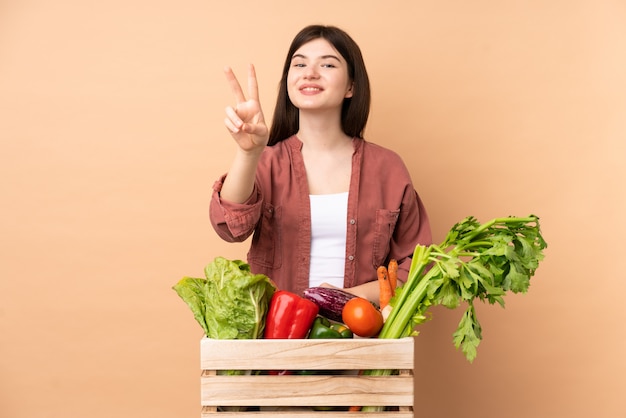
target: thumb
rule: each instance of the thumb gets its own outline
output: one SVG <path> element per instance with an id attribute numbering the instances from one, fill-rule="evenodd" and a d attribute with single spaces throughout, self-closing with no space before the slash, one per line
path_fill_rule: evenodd
<path id="1" fill-rule="evenodd" d="M 264 136 L 267 132 L 267 128 L 265 125 L 259 124 L 254 124 L 244 123 L 241 128 L 242 131 L 248 134 L 255 135 Z"/>

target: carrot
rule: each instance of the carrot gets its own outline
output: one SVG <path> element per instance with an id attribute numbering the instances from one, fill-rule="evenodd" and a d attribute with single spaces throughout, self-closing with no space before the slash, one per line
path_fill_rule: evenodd
<path id="1" fill-rule="evenodd" d="M 386 266 L 379 266 L 377 270 L 377 274 L 379 286 L 379 304 L 381 309 L 388 305 L 392 295 L 391 289 L 388 277 L 388 272 Z"/>
<path id="2" fill-rule="evenodd" d="M 397 260 L 393 259 L 391 259 L 388 266 L 388 276 L 391 289 L 391 292 L 392 296 L 395 295 L 395 291 L 397 286 L 398 276 L 397 277 L 398 268 L 398 264 Z"/>

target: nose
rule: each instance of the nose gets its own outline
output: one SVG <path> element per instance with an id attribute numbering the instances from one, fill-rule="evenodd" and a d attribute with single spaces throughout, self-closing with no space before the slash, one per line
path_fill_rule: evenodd
<path id="1" fill-rule="evenodd" d="M 307 66 L 303 75 L 305 79 L 317 79 L 319 76 L 317 69 L 315 66 L 309 65 L 311 66 Z"/>

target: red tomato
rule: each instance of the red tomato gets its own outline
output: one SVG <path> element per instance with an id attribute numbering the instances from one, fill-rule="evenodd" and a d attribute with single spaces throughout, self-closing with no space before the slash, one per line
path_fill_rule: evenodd
<path id="1" fill-rule="evenodd" d="M 344 324 L 348 326 L 353 333 L 361 337 L 372 337 L 378 334 L 383 325 L 383 318 L 381 312 L 370 302 L 364 298 L 356 297 L 346 303 L 342 311 L 342 319 Z"/>

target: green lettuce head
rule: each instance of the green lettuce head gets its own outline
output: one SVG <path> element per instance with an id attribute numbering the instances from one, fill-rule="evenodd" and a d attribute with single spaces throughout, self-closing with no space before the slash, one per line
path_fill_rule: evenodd
<path id="1" fill-rule="evenodd" d="M 228 260 L 222 257 L 216 257 L 213 262 L 205 267 L 205 279 L 199 278 L 184 277 L 173 288 L 193 312 L 194 317 L 202 327 L 207 337 L 215 339 L 251 339 L 262 338 L 265 325 L 265 319 L 271 298 L 276 288 L 272 281 L 265 275 L 251 273 L 249 265 L 240 260 Z"/>

